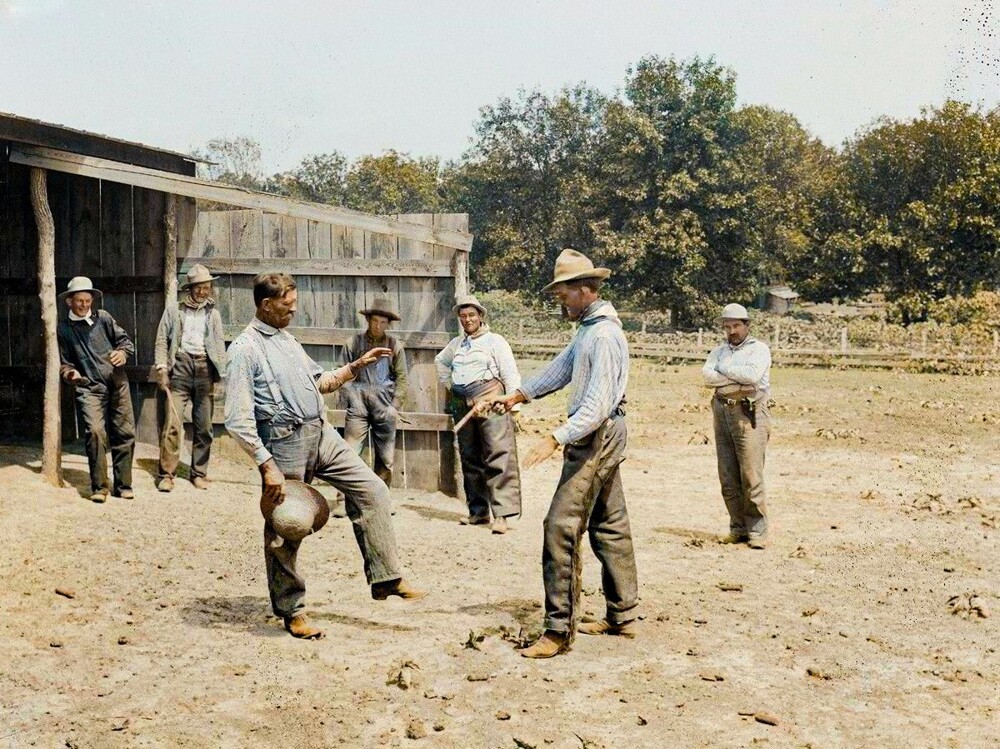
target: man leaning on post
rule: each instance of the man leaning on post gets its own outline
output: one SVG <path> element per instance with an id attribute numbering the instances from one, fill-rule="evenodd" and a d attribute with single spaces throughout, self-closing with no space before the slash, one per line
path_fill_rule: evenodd
<path id="1" fill-rule="evenodd" d="M 270 521 L 272 510 L 283 501 L 285 478 L 311 482 L 314 476 L 322 478 L 343 493 L 373 599 L 384 600 L 391 595 L 413 600 L 426 595 L 403 581 L 391 517 L 389 489 L 326 420 L 323 394 L 333 392 L 355 377 L 357 371 L 392 353 L 388 348 L 374 348 L 341 369 L 327 372 L 307 355 L 299 342 L 286 330 L 298 307 L 295 279 L 283 273 L 261 273 L 253 281 L 256 316 L 230 347 L 228 354 L 225 412 L 226 429 L 257 464 L 262 478 L 261 508 L 265 517 L 264 544 L 268 586 L 273 612 L 284 620 L 286 630 L 296 638 L 316 638 L 323 634 L 302 615 L 306 583 L 295 567 L 300 542 L 279 537 Z"/>
<path id="2" fill-rule="evenodd" d="M 222 320 L 212 295 L 214 278 L 205 266 L 196 263 L 187 274 L 187 280 L 180 290 L 188 292 L 180 301 L 167 303 L 160 321 L 155 342 L 155 368 L 158 384 L 167 394 L 165 421 L 161 434 L 157 489 L 162 492 L 172 491 L 180 457 L 180 447 L 184 436 L 183 417 L 187 403 L 191 404 L 193 430 L 190 479 L 195 489 L 208 489 L 207 472 L 213 438 L 212 416 L 214 407 L 214 388 L 225 372 L 226 356 Z"/>
<path id="3" fill-rule="evenodd" d="M 702 371 L 705 386 L 714 390 L 712 407 L 719 476 L 723 498 L 730 516 L 730 531 L 723 541 L 729 544 L 745 543 L 752 549 L 764 549 L 767 543 L 768 525 L 764 471 L 766 446 L 770 435 L 770 418 L 768 407 L 770 394 L 769 375 L 771 356 L 767 345 L 750 335 L 749 313 L 741 304 L 728 304 L 715 322 L 721 326 L 727 340 L 710 353 Z"/>

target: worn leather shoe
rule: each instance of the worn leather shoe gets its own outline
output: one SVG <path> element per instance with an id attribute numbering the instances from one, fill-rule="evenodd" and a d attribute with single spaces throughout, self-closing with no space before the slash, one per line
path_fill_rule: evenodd
<path id="1" fill-rule="evenodd" d="M 491 529 L 493 534 L 502 535 L 508 533 L 509 527 L 506 518 L 502 517 L 498 517 L 493 521 Z"/>
<path id="2" fill-rule="evenodd" d="M 207 479 L 199 476 L 191 479 L 191 482 L 194 488 L 201 490 L 209 490 L 209 483 Z"/>
<path id="3" fill-rule="evenodd" d="M 603 619 L 598 621 L 582 623 L 578 626 L 577 631 L 583 634 L 592 635 L 611 635 L 624 637 L 630 639 L 636 638 L 636 624 L 635 620 L 621 623 L 614 623 Z"/>
<path id="4" fill-rule="evenodd" d="M 284 617 L 284 623 L 285 629 L 294 637 L 304 639 L 316 639 L 322 637 L 322 630 L 315 627 L 311 626 L 306 616 L 301 613 L 292 617 Z"/>
<path id="5" fill-rule="evenodd" d="M 460 520 L 460 524 L 465 525 L 482 525 L 489 524 L 490 521 L 488 516 L 474 516 L 470 515 Z"/>
<path id="6" fill-rule="evenodd" d="M 125 488 L 120 490 L 116 495 L 121 498 L 130 500 L 135 498 L 135 494 L 133 490 L 129 488 Z"/>
<path id="7" fill-rule="evenodd" d="M 406 600 L 415 600 L 420 599 L 426 596 L 426 591 L 422 591 L 411 586 L 404 579 L 396 579 L 372 584 L 371 589 L 371 595 L 374 600 L 385 600 L 390 596 L 396 596 Z"/>
<path id="8" fill-rule="evenodd" d="M 721 539 L 720 543 L 725 544 L 737 544 L 746 543 L 749 538 L 746 534 L 740 534 L 730 533 Z"/>
<path id="9" fill-rule="evenodd" d="M 99 490 L 91 493 L 90 500 L 95 503 L 105 503 L 107 500 L 107 494 L 108 494 L 106 490 Z"/>
<path id="10" fill-rule="evenodd" d="M 171 492 L 174 487 L 174 483 L 172 477 L 166 476 L 159 480 L 156 485 L 157 490 L 161 492 Z"/>
<path id="11" fill-rule="evenodd" d="M 546 630 L 534 643 L 520 651 L 520 655 L 526 658 L 539 659 L 550 658 L 555 656 L 568 649 L 568 634 L 550 630 Z"/>
<path id="12" fill-rule="evenodd" d="M 749 548 L 759 550 L 763 550 L 767 548 L 767 539 L 762 536 L 753 536 L 746 541 Z"/>

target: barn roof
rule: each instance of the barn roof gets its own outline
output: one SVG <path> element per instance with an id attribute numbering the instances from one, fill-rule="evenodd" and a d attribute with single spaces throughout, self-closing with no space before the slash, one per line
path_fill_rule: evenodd
<path id="1" fill-rule="evenodd" d="M 157 148 L 139 143 L 29 118 L 9 113 L 0 112 L 0 140 L 55 149 L 137 166 L 191 176 L 195 175 L 195 163 L 204 160 L 188 154 Z"/>

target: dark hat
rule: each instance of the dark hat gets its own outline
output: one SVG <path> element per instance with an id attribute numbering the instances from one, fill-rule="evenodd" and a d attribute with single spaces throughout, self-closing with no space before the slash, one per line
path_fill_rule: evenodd
<path id="1" fill-rule="evenodd" d="M 372 315 L 377 315 L 385 317 L 392 321 L 400 321 L 401 319 L 388 298 L 382 297 L 376 297 L 371 305 L 366 309 L 359 310 L 359 314 L 368 317 Z"/>

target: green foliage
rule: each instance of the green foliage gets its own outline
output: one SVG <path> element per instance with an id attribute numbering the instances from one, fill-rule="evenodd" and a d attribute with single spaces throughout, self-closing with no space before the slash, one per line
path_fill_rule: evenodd
<path id="1" fill-rule="evenodd" d="M 441 210 L 441 198 L 438 191 L 440 172 L 439 161 L 435 158 L 415 158 L 390 150 L 379 156 L 363 156 L 356 160 L 347 171 L 345 179 L 346 204 L 353 209 L 375 214 L 437 212 Z"/>

